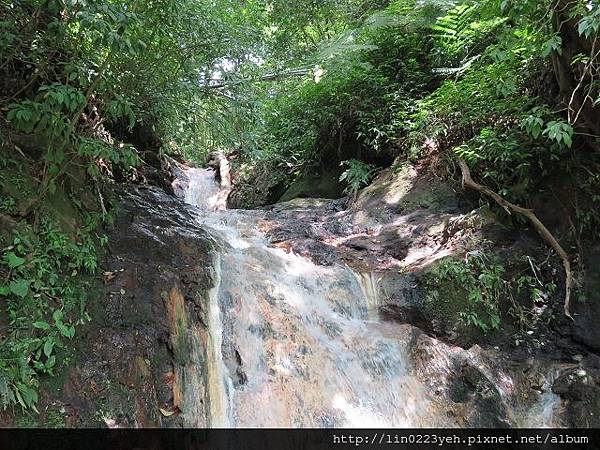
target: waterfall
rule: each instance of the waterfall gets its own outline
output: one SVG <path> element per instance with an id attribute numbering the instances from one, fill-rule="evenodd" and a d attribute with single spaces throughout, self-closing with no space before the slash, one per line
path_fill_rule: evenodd
<path id="1" fill-rule="evenodd" d="M 561 426 L 560 420 L 557 416 L 557 411 L 561 406 L 561 401 L 559 396 L 552 392 L 552 385 L 557 375 L 557 371 L 553 370 L 544 377 L 544 381 L 541 387 L 541 393 L 539 402 L 532 407 L 523 412 L 522 417 L 518 425 L 527 428 L 548 428 Z"/>
<path id="2" fill-rule="evenodd" d="M 190 180 L 186 202 L 200 207 L 196 219 L 219 244 L 219 280 L 209 296 L 208 390 L 212 426 L 261 427 L 363 427 L 443 425 L 426 390 L 411 373 L 406 352 L 407 339 L 391 326 L 374 321 L 375 281 L 370 275 L 357 275 L 345 266 L 318 266 L 308 259 L 271 246 L 259 229 L 260 213 L 253 211 L 213 211 L 211 199 L 217 197 L 219 188 L 211 170 L 194 169 L 189 172 Z"/>
<path id="3" fill-rule="evenodd" d="M 371 272 L 367 273 L 354 273 L 362 289 L 363 297 L 365 298 L 367 307 L 370 314 L 371 318 L 376 319 L 376 312 L 379 306 L 377 283 L 376 274 Z"/>
<path id="4" fill-rule="evenodd" d="M 209 422 L 212 428 L 222 428 L 231 426 L 229 416 L 230 410 L 228 401 L 230 388 L 230 384 L 226 369 L 221 356 L 223 329 L 218 295 L 221 281 L 220 255 L 217 255 L 215 259 L 215 287 L 211 289 L 208 295 L 209 306 L 208 313 L 208 329 L 209 335 L 207 352 L 208 356 L 207 365 L 207 369 L 209 404 Z"/>
<path id="5" fill-rule="evenodd" d="M 437 389 L 432 389 L 432 383 L 449 386 L 456 380 L 451 355 L 463 355 L 463 360 L 476 365 L 482 376 L 490 380 L 503 392 L 500 380 L 513 383 L 503 372 L 496 373 L 497 367 L 485 368 L 471 352 L 431 339 L 430 359 L 422 359 L 417 370 L 409 356 L 414 348 L 410 327 L 382 321 L 377 310 L 381 303 L 378 274 L 355 272 L 342 263 L 329 266 L 316 264 L 307 258 L 271 245 L 261 230 L 266 216 L 262 211 L 225 210 L 221 207 L 224 189 L 216 182 L 214 170 L 190 169 L 186 201 L 196 207 L 196 222 L 215 240 L 217 252 L 214 259 L 215 285 L 208 294 L 208 335 L 206 348 L 207 422 L 213 427 L 417 427 L 454 426 L 461 424 L 447 414 L 455 405 Z M 547 385 L 540 401 L 533 405 L 517 405 L 512 412 L 512 389 L 498 400 L 516 416 L 516 426 L 554 424 L 553 413 L 558 400 Z M 469 416 L 468 408 L 462 414 Z"/>
<path id="6" fill-rule="evenodd" d="M 185 199 L 186 203 L 196 206 L 204 210 L 213 211 L 219 209 L 220 197 L 221 190 L 219 185 L 215 179 L 215 172 L 211 169 L 206 169 L 190 168 L 187 172 L 189 179 L 189 183 L 185 192 Z"/>

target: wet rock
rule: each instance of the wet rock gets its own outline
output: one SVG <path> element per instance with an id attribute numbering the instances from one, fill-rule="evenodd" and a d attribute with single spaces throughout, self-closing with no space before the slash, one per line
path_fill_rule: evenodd
<path id="1" fill-rule="evenodd" d="M 585 258 L 586 270 L 584 285 L 585 299 L 582 301 L 573 301 L 574 320 L 573 325 L 573 335 L 574 339 L 597 352 L 600 351 L 600 328 L 597 323 L 600 323 L 600 245 L 596 245 L 586 250 Z"/>
<path id="2" fill-rule="evenodd" d="M 504 319 L 500 331 L 486 334 L 461 322 L 459 312 L 467 310 L 469 293 L 459 284 L 449 282 L 443 286 L 435 276 L 436 263 L 447 257 L 462 259 L 466 253 L 476 256 L 491 250 L 483 244 L 491 240 L 502 264 L 508 266 L 506 277 L 518 276 L 510 272 L 511 258 L 520 253 L 532 256 L 540 247 L 539 241 L 526 234 L 518 234 L 504 226 L 496 215 L 487 208 L 474 208 L 461 203 L 454 191 L 433 176 L 414 167 L 405 166 L 395 170 L 386 170 L 368 187 L 361 191 L 349 209 L 338 201 L 308 199 L 276 204 L 266 210 L 262 228 L 275 246 L 307 257 L 317 264 L 331 266 L 346 264 L 357 273 L 371 303 L 377 307 L 383 320 L 416 326 L 423 332 L 409 345 L 420 377 L 442 398 L 458 400 L 448 413 L 459 424 L 477 426 L 504 426 L 517 423 L 530 425 L 560 423 L 560 408 L 551 406 L 561 401 L 549 391 L 548 381 L 560 367 L 559 362 L 569 355 L 583 352 L 584 347 L 597 349 L 600 338 L 597 326 L 599 301 L 577 302 L 573 307 L 577 314 L 575 324 L 565 323 L 558 334 L 541 324 L 521 332 L 508 318 L 509 303 L 500 305 Z M 549 317 L 554 299 L 544 298 L 533 305 Z M 600 277 L 591 277 L 587 284 L 588 295 L 593 298 L 600 290 L 596 282 Z M 474 362 L 471 346 L 476 342 L 498 347 L 491 352 L 478 349 Z M 544 407 L 533 412 L 534 419 L 526 419 L 528 410 L 544 403 Z M 347 317 L 348 312 L 337 306 L 336 311 Z"/>
<path id="3" fill-rule="evenodd" d="M 364 424 L 363 418 L 387 417 L 396 424 L 412 424 L 498 427 L 528 423 L 521 419 L 549 392 L 546 374 L 550 365 L 538 354 L 522 357 L 505 343 L 496 348 L 468 346 L 442 321 L 440 310 L 428 309 L 423 274 L 442 257 L 477 249 L 483 221 L 481 212 L 461 211 L 454 192 L 431 176 L 408 166 L 395 173 L 387 171 L 357 198 L 353 208 L 345 209 L 343 200 L 302 199 L 276 205 L 265 210 L 202 215 L 156 189 L 132 189 L 120 193 L 122 201 L 105 264 L 107 273 L 117 274 L 106 281 L 106 297 L 96 304 L 95 321 L 81 341 L 82 352 L 63 387 L 77 425 L 103 423 L 112 426 L 205 426 L 211 423 L 211 415 L 220 417 L 235 424 L 305 426 Z M 561 373 L 552 390 L 563 398 L 572 424 L 593 423 L 579 411 L 596 411 L 599 395 L 595 360 L 586 354 L 578 366 Z M 372 392 L 373 410 L 363 410 L 363 400 L 355 392 Z M 323 385 L 336 387 L 324 401 Z M 189 191 L 185 179 L 178 188 L 181 194 Z M 518 341 L 537 338 L 538 328 L 534 336 L 517 336 Z M 458 303 L 448 302 L 453 313 L 456 318 Z M 269 248 L 257 227 L 272 241 Z M 175 413 L 167 418 L 160 409 Z M 211 238 L 201 228 L 211 231 Z"/>
<path id="4" fill-rule="evenodd" d="M 307 175 L 294 181 L 281 197 L 278 201 L 284 202 L 299 198 L 328 198 L 335 199 L 343 196 L 344 185 L 338 180 L 342 171 L 337 168 L 336 169 L 314 174 Z"/>
<path id="5" fill-rule="evenodd" d="M 560 396 L 564 401 L 564 411 L 563 418 L 566 426 L 575 427 L 600 427 L 600 371 L 599 358 L 595 355 L 591 355 L 582 360 L 582 367 L 571 367 L 561 373 L 552 386 L 552 391 Z"/>
<path id="6" fill-rule="evenodd" d="M 242 357 L 233 343 L 226 340 L 222 347 L 222 356 L 229 373 L 231 375 L 234 388 L 239 388 L 248 382 L 248 377 L 244 369 Z"/>
<path id="7" fill-rule="evenodd" d="M 203 317 L 205 305 L 204 293 L 214 284 L 211 272 L 213 248 L 211 240 L 196 226 L 185 205 L 157 188 L 131 188 L 118 192 L 120 201 L 116 220 L 109 234 L 110 245 L 102 269 L 110 275 L 102 291 L 90 305 L 93 320 L 78 338 L 78 352 L 63 389 L 65 401 L 74 412 L 73 426 L 106 426 L 107 420 L 116 427 L 169 426 L 185 425 L 200 426 L 205 424 L 201 394 L 205 380 L 203 363 L 206 334 Z M 177 412 L 170 417 L 162 416 L 160 409 Z"/>
<path id="8" fill-rule="evenodd" d="M 419 329 L 408 325 L 401 325 L 403 331 L 411 336 L 407 344 L 414 372 L 436 397 L 436 408 L 440 408 L 453 422 L 453 426 L 466 427 L 530 427 L 560 425 L 560 400 L 547 395 L 545 391 L 551 389 L 545 375 L 551 372 L 551 365 L 547 362 L 540 361 L 517 354 L 514 359 L 498 350 L 476 346 L 466 350 L 438 340 L 428 335 Z"/>
<path id="9" fill-rule="evenodd" d="M 301 199 L 280 203 L 267 208 L 263 230 L 274 244 L 309 258 L 319 264 L 331 265 L 341 261 L 358 271 L 399 269 L 418 270 L 442 256 L 463 251 L 475 242 L 482 222 L 481 215 L 460 211 L 456 194 L 449 187 L 426 172 L 407 166 L 400 169 L 386 169 L 372 184 L 360 192 L 350 208 L 345 207 L 346 200 Z"/>
<path id="10" fill-rule="evenodd" d="M 496 387 L 492 381 L 488 379 L 480 369 L 468 361 L 464 361 L 460 366 L 460 370 L 454 379 L 451 388 L 451 397 L 459 403 L 470 403 L 469 412 L 465 419 L 470 427 L 497 428 L 503 428 L 509 426 L 510 421 L 508 417 L 506 408 Z"/>
<path id="11" fill-rule="evenodd" d="M 422 311 L 417 308 L 406 306 L 401 306 L 393 304 L 387 304 L 380 307 L 379 310 L 380 315 L 383 320 L 389 320 L 405 324 L 410 324 L 431 335 L 436 335 L 438 331 L 434 323 L 427 318 Z"/>

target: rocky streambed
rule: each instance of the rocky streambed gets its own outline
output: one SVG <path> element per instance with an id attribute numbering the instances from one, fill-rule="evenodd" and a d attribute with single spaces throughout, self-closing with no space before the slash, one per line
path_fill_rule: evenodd
<path id="1" fill-rule="evenodd" d="M 65 377 L 42 391 L 42 416 L 53 410 L 62 411 L 66 426 L 153 427 L 218 427 L 447 426 L 451 427 L 560 426 L 598 426 L 600 422 L 600 360 L 588 342 L 593 338 L 577 321 L 553 320 L 551 327 L 539 320 L 533 330 L 510 327 L 493 333 L 474 332 L 457 321 L 460 305 L 451 284 L 436 285 L 433 273 L 443 259 L 476 257 L 489 243 L 509 253 L 532 244 L 527 238 L 511 235 L 490 212 L 464 204 L 450 187 L 408 165 L 398 171 L 386 171 L 349 206 L 345 200 L 298 199 L 256 211 L 213 211 L 221 190 L 211 169 L 181 170 L 174 186 L 181 199 L 155 187 L 133 186 L 118 190 L 119 207 L 103 269 L 103 286 L 91 308 L 93 320 L 79 339 L 79 349 Z M 538 306 L 540 318 L 561 298 L 549 296 Z M 588 305 L 574 305 L 589 321 Z"/>

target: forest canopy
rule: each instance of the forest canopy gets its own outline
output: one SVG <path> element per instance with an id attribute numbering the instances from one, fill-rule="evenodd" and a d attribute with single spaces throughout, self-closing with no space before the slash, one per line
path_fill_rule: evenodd
<path id="1" fill-rule="evenodd" d="M 217 1 L 162 1 L 19 1 L 2 3 L 2 100 L 6 120 L 19 131 L 44 135 L 47 140 L 70 142 L 46 151 L 49 187 L 62 162 L 95 153 L 133 165 L 136 158 L 124 148 L 115 153 L 108 150 L 102 129 L 123 142 L 134 127 L 152 127 L 162 149 L 197 156 L 212 150 L 231 151 L 238 148 L 251 160 L 281 157 L 292 174 L 317 161 L 324 146 L 333 145 L 336 137 L 355 140 L 368 156 L 358 158 L 378 162 L 387 153 L 396 157 L 399 147 L 410 148 L 423 144 L 414 137 L 425 129 L 433 141 L 433 124 L 447 127 L 456 116 L 464 124 L 502 114 L 505 125 L 522 123 L 522 137 L 507 136 L 507 153 L 526 137 L 529 150 L 518 155 L 497 155 L 493 158 L 519 158 L 518 170 L 526 170 L 539 155 L 536 146 L 551 142 L 551 159 L 572 146 L 574 125 L 587 134 L 596 135 L 598 126 L 592 115 L 597 99 L 595 45 L 599 16 L 596 2 L 487 1 L 483 2 L 425 1 L 329 1 L 270 2 L 218 0 Z M 486 149 L 477 153 L 479 159 L 490 158 L 494 139 L 503 129 L 482 125 L 473 127 L 471 139 L 484 140 Z M 552 72 L 558 81 L 560 100 L 541 85 Z M 462 97 L 474 93 L 475 107 L 459 112 Z M 513 182 L 504 175 L 497 174 L 499 183 Z M 411 137 L 405 146 L 397 141 Z"/>

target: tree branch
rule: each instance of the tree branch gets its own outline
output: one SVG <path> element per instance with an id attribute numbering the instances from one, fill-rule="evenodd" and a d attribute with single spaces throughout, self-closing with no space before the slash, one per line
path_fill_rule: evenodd
<path id="1" fill-rule="evenodd" d="M 538 233 L 556 252 L 561 259 L 564 267 L 566 277 L 565 284 L 565 290 L 564 311 L 566 316 L 573 319 L 570 313 L 570 300 L 573 278 L 569 256 L 552 234 L 538 218 L 533 211 L 514 204 L 508 201 L 495 192 L 483 185 L 476 183 L 472 178 L 469 168 L 463 159 L 458 161 L 462 174 L 462 181 L 463 187 L 467 187 L 475 190 L 491 198 L 509 213 L 515 212 L 527 218 Z"/>

